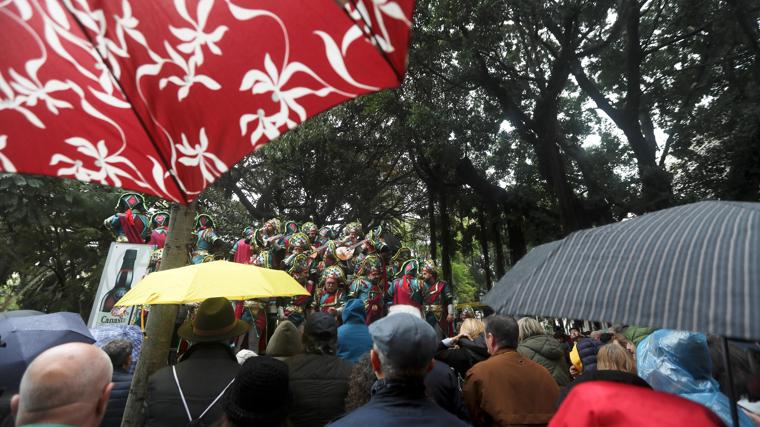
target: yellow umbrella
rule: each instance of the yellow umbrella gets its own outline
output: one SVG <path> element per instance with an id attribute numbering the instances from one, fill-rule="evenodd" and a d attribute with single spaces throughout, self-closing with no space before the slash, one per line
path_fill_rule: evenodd
<path id="1" fill-rule="evenodd" d="M 268 269 L 255 266 L 225 261 L 214 261 L 152 273 L 141 280 L 117 302 L 115 306 L 124 306 L 158 304 L 183 304 L 202 301 L 212 297 L 225 297 L 231 300 L 242 300 L 255 298 L 286 297 L 301 295 L 309 295 L 308 291 L 284 271 Z"/>

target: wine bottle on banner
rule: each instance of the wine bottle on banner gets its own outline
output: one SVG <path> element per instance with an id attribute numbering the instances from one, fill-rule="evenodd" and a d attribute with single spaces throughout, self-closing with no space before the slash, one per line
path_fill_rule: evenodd
<path id="1" fill-rule="evenodd" d="M 130 290 L 134 275 L 134 268 L 137 252 L 137 250 L 131 249 L 125 251 L 122 262 L 122 264 L 117 275 L 115 287 L 107 292 L 103 300 L 101 311 L 104 312 L 110 312 L 113 308 L 116 302 L 120 299 Z"/>

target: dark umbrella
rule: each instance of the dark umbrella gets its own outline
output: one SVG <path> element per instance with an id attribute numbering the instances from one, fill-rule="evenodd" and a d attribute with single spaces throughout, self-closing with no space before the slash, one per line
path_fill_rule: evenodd
<path id="1" fill-rule="evenodd" d="M 61 312 L 44 315 L 6 318 L 0 321 L 0 335 L 6 345 L 0 349 L 0 388 L 6 388 L 10 390 L 17 390 L 22 376 L 28 364 L 38 355 L 45 350 L 64 343 L 75 342 L 94 343 L 95 341 L 79 314 L 66 312 Z"/>
<path id="2" fill-rule="evenodd" d="M 483 300 L 496 311 L 505 314 L 527 314 L 644 325 L 703 332 L 748 340 L 760 340 L 760 255 L 760 203 L 705 201 L 659 211 L 617 223 L 574 233 L 562 240 L 535 248 L 496 284 Z"/>
<path id="3" fill-rule="evenodd" d="M 528 314 L 664 327 L 674 329 L 705 332 L 723 336 L 724 357 L 728 358 L 728 345 L 726 337 L 760 340 L 760 262 L 760 203 L 705 201 L 663 210 L 614 224 L 574 233 L 562 240 L 538 247 L 514 266 L 518 274 L 505 275 L 483 300 L 498 312 L 506 314 Z M 732 417 L 736 426 L 738 418 L 736 405 L 732 405 Z M 733 401 L 733 381 L 729 364 L 728 378 Z"/>

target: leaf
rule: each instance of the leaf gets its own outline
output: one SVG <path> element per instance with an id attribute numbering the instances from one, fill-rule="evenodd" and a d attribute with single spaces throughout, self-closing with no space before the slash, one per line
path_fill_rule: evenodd
<path id="1" fill-rule="evenodd" d="M 196 37 L 197 33 L 189 28 L 177 28 L 172 26 L 168 26 L 173 35 L 183 42 L 188 42 L 192 40 Z"/>
<path id="2" fill-rule="evenodd" d="M 66 13 L 61 6 L 59 0 L 46 0 L 46 6 L 49 13 L 55 21 L 59 25 L 69 31 L 70 27 L 68 17 Z"/>
<path id="3" fill-rule="evenodd" d="M 334 40 L 327 33 L 320 31 L 314 31 L 323 40 L 328 60 L 333 70 L 346 82 L 358 88 L 374 91 L 380 90 L 378 89 L 380 88 L 359 83 L 351 76 L 347 69 L 341 52 Z"/>

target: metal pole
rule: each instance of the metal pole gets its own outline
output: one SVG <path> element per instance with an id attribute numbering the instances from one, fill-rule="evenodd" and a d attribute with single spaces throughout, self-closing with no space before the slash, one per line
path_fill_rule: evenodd
<path id="1" fill-rule="evenodd" d="M 727 377 L 729 385 L 729 393 L 731 413 L 733 426 L 737 427 L 739 426 L 738 407 L 735 393 L 733 377 L 730 358 L 728 338 L 724 336 L 722 338 L 724 362 L 726 366 Z"/>
<path id="2" fill-rule="evenodd" d="M 179 305 L 152 305 L 146 328 L 146 334 L 139 359 L 134 373 L 122 421 L 121 427 L 142 426 L 144 422 L 143 404 L 146 399 L 148 380 L 152 374 L 167 364 L 169 349 Z M 160 270 L 166 270 L 183 266 L 188 264 L 188 248 L 192 241 L 192 232 L 196 206 L 193 202 L 189 206 L 181 205 L 173 205 L 167 239 L 164 249 Z"/>

